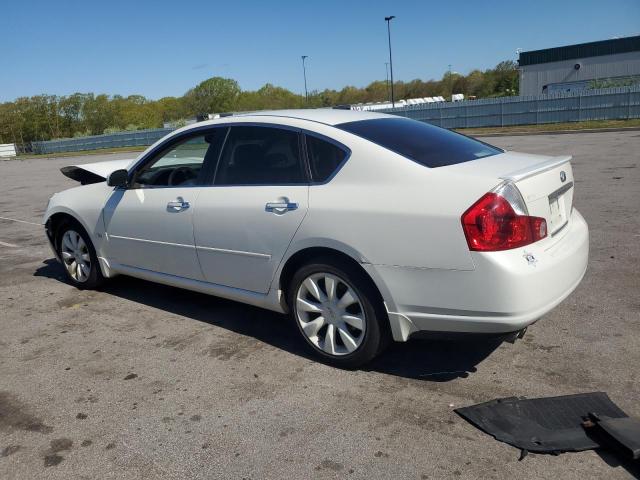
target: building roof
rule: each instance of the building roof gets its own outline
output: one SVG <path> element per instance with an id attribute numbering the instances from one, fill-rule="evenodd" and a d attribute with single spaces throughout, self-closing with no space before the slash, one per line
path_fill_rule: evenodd
<path id="1" fill-rule="evenodd" d="M 612 39 L 546 49 L 525 52 L 521 52 L 519 56 L 519 65 L 522 66 L 554 62 L 575 59 L 640 51 L 640 36 L 627 37 Z"/>

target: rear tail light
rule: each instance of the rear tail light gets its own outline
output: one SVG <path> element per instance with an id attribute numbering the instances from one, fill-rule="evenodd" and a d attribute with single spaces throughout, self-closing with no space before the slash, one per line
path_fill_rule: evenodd
<path id="1" fill-rule="evenodd" d="M 528 216 L 523 201 L 516 201 L 512 204 L 506 198 L 513 197 L 514 190 L 521 200 L 516 188 L 511 185 L 507 185 L 508 188 L 502 188 L 496 192 L 487 193 L 466 211 L 462 216 L 462 224 L 469 248 L 474 251 L 501 251 L 525 246 L 547 237 L 547 227 L 545 218 Z M 503 196 L 503 192 L 509 194 Z"/>

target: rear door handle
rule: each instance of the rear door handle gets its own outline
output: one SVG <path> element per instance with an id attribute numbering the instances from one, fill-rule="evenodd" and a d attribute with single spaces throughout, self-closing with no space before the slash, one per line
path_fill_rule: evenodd
<path id="1" fill-rule="evenodd" d="M 190 207 L 190 203 L 186 201 L 181 197 L 179 197 L 174 200 L 167 203 L 167 210 L 172 211 L 182 211 L 187 209 Z"/>
<path id="2" fill-rule="evenodd" d="M 287 201 L 279 201 L 277 202 L 270 202 L 265 205 L 265 211 L 270 212 L 277 214 L 282 214 L 288 211 L 296 210 L 298 207 L 298 203 L 291 202 Z"/>

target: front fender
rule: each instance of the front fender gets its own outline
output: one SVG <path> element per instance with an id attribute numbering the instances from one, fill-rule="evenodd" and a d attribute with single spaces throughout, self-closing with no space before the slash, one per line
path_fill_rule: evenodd
<path id="1" fill-rule="evenodd" d="M 50 200 L 44 215 L 43 222 L 47 226 L 54 215 L 63 214 L 72 217 L 84 228 L 89 235 L 98 256 L 102 256 L 103 239 L 105 230 L 102 215 L 103 207 L 106 200 L 113 191 L 113 187 L 108 187 L 105 182 L 75 187 L 53 195 Z"/>

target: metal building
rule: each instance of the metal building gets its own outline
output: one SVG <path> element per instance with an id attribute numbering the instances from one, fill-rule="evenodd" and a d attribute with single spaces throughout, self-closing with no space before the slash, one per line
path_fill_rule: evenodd
<path id="1" fill-rule="evenodd" d="M 634 36 L 525 52 L 519 54 L 520 86 L 520 95 L 524 96 L 577 91 L 594 88 L 605 88 L 640 84 L 640 36 Z"/>

